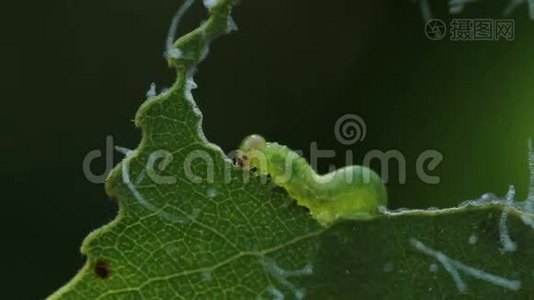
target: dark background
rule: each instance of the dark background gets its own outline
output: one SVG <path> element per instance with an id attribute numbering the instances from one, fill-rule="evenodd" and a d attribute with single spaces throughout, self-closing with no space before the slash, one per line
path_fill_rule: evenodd
<path id="1" fill-rule="evenodd" d="M 309 149 L 310 142 L 316 141 L 321 149 L 332 149 L 340 153 L 354 148 L 357 162 L 370 150 L 398 149 L 407 157 L 408 183 L 401 184 L 395 179 L 388 184 L 391 207 L 447 207 L 488 192 L 503 194 L 511 183 L 517 186 L 519 199 L 524 199 L 528 187 L 527 140 L 534 132 L 534 21 L 529 20 L 527 6 L 521 5 L 512 16 L 516 21 L 516 37 L 514 42 L 469 42 L 429 41 L 424 34 L 424 23 L 417 4 L 407 0 L 370 1 L 336 0 L 329 1 L 285 0 L 254 1 L 244 0 L 235 10 L 234 18 L 240 30 L 215 42 L 208 58 L 200 67 L 196 80 L 199 86 L 194 95 L 204 115 L 204 130 L 209 140 L 230 152 L 247 134 L 258 133 L 296 149 Z M 117 145 L 135 148 L 141 136 L 131 121 L 150 84 L 155 81 L 160 89 L 171 84 L 173 77 L 162 56 L 164 41 L 169 23 L 180 0 L 53 1 L 3 2 L 0 12 L 0 47 L 2 107 L 0 111 L 2 207 L 2 240 L 1 245 L 2 295 L 23 299 L 44 298 L 71 278 L 84 261 L 78 250 L 84 237 L 92 230 L 110 221 L 116 214 L 115 204 L 107 199 L 102 185 L 91 184 L 82 173 L 82 160 L 90 150 L 105 149 L 105 136 L 112 135 Z M 333 126 L 337 119 L 347 113 L 359 114 L 367 124 L 367 138 L 352 148 L 336 142 Z M 433 173 L 442 177 L 439 185 L 428 185 L 418 180 L 415 173 L 415 159 L 425 149 L 435 149 L 444 154 L 444 160 Z M 461 17 L 500 18 L 507 1 L 468 4 Z M 198 24 L 206 14 L 198 2 L 183 22 L 182 33 Z M 447 13 L 446 1 L 440 1 L 433 5 L 434 14 L 448 23 L 453 17 Z M 325 171 L 329 164 L 344 165 L 344 157 L 341 153 L 337 158 L 321 160 L 320 170 Z M 104 171 L 103 158 L 92 168 L 97 173 Z"/>

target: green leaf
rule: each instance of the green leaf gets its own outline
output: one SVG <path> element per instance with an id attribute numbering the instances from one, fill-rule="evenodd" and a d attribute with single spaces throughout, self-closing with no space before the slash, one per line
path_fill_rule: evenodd
<path id="1" fill-rule="evenodd" d="M 218 147 L 207 142 L 200 128 L 202 117 L 191 96 L 194 70 L 214 38 L 228 31 L 230 24 L 231 0 L 221 0 L 210 9 L 211 17 L 202 25 L 173 44 L 180 54 L 169 58 L 169 63 L 177 69 L 177 81 L 170 90 L 147 100 L 138 111 L 136 123 L 144 133 L 139 148 L 130 153 L 111 173 L 106 186 L 108 193 L 118 200 L 119 215 L 113 222 L 91 233 L 84 242 L 81 250 L 87 257 L 87 263 L 72 280 L 52 295 L 49 299 L 140 299 L 243 298 L 382 299 L 452 298 L 463 295 L 472 298 L 528 298 L 534 296 L 534 240 L 532 215 L 526 214 L 520 207 L 497 201 L 439 211 L 408 211 L 401 213 L 387 213 L 370 221 L 344 221 L 327 228 L 321 226 L 281 188 L 274 188 L 259 177 L 251 177 L 234 167 Z"/>
<path id="2" fill-rule="evenodd" d="M 306 284 L 310 298 L 322 299 L 327 298 L 344 299 L 356 294 L 363 299 L 451 299 L 463 297 L 477 299 L 530 299 L 534 294 L 534 228 L 525 225 L 516 211 L 512 214 L 507 224 L 510 235 L 517 246 L 517 251 L 507 253 L 503 248 L 500 224 L 503 205 L 491 204 L 480 207 L 452 209 L 433 212 L 407 212 L 400 215 L 381 218 L 368 222 L 350 222 L 338 224 L 322 234 L 320 251 L 313 262 L 314 273 Z M 457 271 L 460 281 L 456 283 L 452 274 Z M 446 257 L 445 262 L 438 260 L 438 254 Z M 453 271 L 447 271 L 446 267 L 452 267 Z"/>

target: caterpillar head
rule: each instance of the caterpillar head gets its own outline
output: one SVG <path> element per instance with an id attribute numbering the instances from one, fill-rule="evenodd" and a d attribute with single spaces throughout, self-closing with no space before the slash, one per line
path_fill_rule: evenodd
<path id="1" fill-rule="evenodd" d="M 237 153 L 236 163 L 240 167 L 244 169 L 248 170 L 256 168 L 260 168 L 263 161 L 265 161 L 265 157 L 263 153 L 267 146 L 267 142 L 262 136 L 254 134 L 249 136 L 244 139 Z"/>

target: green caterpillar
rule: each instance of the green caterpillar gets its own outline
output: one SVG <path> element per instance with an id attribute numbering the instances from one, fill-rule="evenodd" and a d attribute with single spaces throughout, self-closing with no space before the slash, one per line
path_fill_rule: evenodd
<path id="1" fill-rule="evenodd" d="M 258 135 L 251 135 L 244 139 L 237 154 L 236 162 L 238 166 L 245 170 L 257 170 L 263 174 L 270 175 L 275 184 L 286 189 L 289 195 L 296 200 L 299 205 L 307 207 L 314 218 L 323 225 L 327 226 L 340 219 L 368 219 L 378 215 L 380 206 L 387 206 L 387 194 L 386 189 L 379 175 L 364 166 L 348 166 L 325 175 L 318 175 L 302 157 L 285 146 L 274 143 L 269 143 L 262 137 Z"/>

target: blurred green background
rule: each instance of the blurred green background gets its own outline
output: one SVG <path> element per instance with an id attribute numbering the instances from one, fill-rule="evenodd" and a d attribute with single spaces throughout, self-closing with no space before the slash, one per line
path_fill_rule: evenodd
<path id="1" fill-rule="evenodd" d="M 311 142 L 317 142 L 320 149 L 331 149 L 340 154 L 335 158 L 320 160 L 319 170 L 326 171 L 329 164 L 344 165 L 344 151 L 355 150 L 357 163 L 370 150 L 400 150 L 407 159 L 407 183 L 401 185 L 395 178 L 388 184 L 391 207 L 448 207 L 488 192 L 503 194 L 511 183 L 517 186 L 519 199 L 525 198 L 528 186 L 527 140 L 534 132 L 534 21 L 529 20 L 526 4 L 518 7 L 511 17 L 516 20 L 515 40 L 511 42 L 471 42 L 431 41 L 424 34 L 425 25 L 417 4 L 407 0 L 369 1 L 338 0 L 328 1 L 283 0 L 255 1 L 244 0 L 235 10 L 234 18 L 240 30 L 215 42 L 208 58 L 200 67 L 196 80 L 199 88 L 193 93 L 204 115 L 203 127 L 208 138 L 228 152 L 236 147 L 244 136 L 255 132 L 296 149 L 308 149 Z M 112 134 L 116 145 L 135 148 L 141 135 L 131 122 L 152 81 L 161 89 L 172 84 L 173 72 L 167 68 L 162 55 L 167 28 L 180 0 L 51 1 L 4 2 L 0 11 L 2 81 L 1 135 L 2 233 L 1 260 L 3 296 L 25 300 L 44 298 L 71 278 L 84 261 L 78 249 L 84 237 L 92 230 L 110 221 L 116 215 L 116 204 L 107 199 L 102 186 L 85 180 L 81 161 L 90 150 L 105 149 L 105 137 Z M 347 113 L 360 115 L 367 124 L 367 138 L 351 147 L 340 144 L 333 133 L 336 120 Z M 427 185 L 416 177 L 415 162 L 420 152 L 433 148 L 444 154 L 444 160 L 432 174 L 441 176 L 441 184 Z M 507 1 L 486 1 L 467 5 L 460 18 L 501 18 Z M 206 16 L 198 2 L 184 20 L 181 33 L 194 27 Z M 432 7 L 434 15 L 447 23 L 454 17 L 448 14 L 446 1 L 437 1 Z M 103 158 L 92 165 L 95 173 L 103 172 L 106 166 Z"/>

